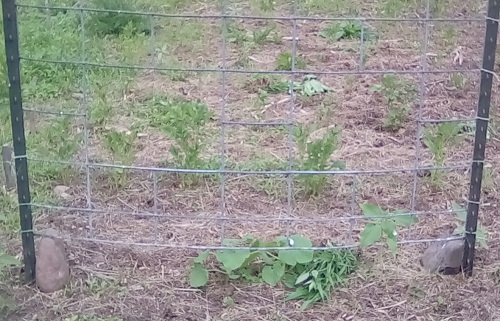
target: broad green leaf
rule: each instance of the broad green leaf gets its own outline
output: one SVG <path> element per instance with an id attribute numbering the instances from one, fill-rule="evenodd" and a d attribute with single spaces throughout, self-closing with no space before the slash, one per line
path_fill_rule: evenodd
<path id="1" fill-rule="evenodd" d="M 390 250 L 392 251 L 390 252 L 396 253 L 397 249 L 397 240 L 392 238 L 387 238 L 386 241 Z"/>
<path id="2" fill-rule="evenodd" d="M 291 288 L 295 288 L 295 284 L 296 276 L 293 274 L 289 273 L 285 273 L 283 277 L 282 278 L 283 283 L 286 287 Z"/>
<path id="3" fill-rule="evenodd" d="M 206 251 L 201 252 L 198 256 L 199 257 L 193 258 L 193 262 L 195 263 L 199 263 L 199 264 L 203 263 L 204 260 L 206 260 L 210 253 L 207 249 Z"/>
<path id="4" fill-rule="evenodd" d="M 302 264 L 303 263 L 307 263 L 312 261 L 314 252 L 311 250 L 282 250 L 278 252 L 278 258 L 283 262 L 289 265 L 294 266 L 298 263 Z M 293 241 L 292 247 L 312 247 L 312 242 L 308 239 L 302 236 L 298 235 L 294 235 L 289 238 Z"/>
<path id="5" fill-rule="evenodd" d="M 205 286 L 208 280 L 208 271 L 200 264 L 195 264 L 191 270 L 189 277 L 190 286 L 193 287 L 200 287 Z"/>
<path id="6" fill-rule="evenodd" d="M 237 246 L 245 242 L 245 240 L 239 239 L 224 239 L 222 242 L 223 245 L 226 246 Z"/>
<path id="7" fill-rule="evenodd" d="M 381 207 L 375 204 L 366 203 L 361 205 L 360 206 L 362 211 L 364 215 L 369 217 L 378 216 L 382 216 L 386 215 L 386 212 L 380 208 Z"/>
<path id="8" fill-rule="evenodd" d="M 337 31 L 334 35 L 334 37 L 337 41 L 338 40 L 342 39 L 345 35 L 344 31 L 342 29 L 341 31 Z"/>
<path id="9" fill-rule="evenodd" d="M 264 263 L 268 265 L 272 265 L 274 262 L 275 261 L 271 258 L 269 256 L 266 251 L 260 251 L 260 257 Z"/>
<path id="10" fill-rule="evenodd" d="M 361 235 L 360 246 L 363 247 L 369 246 L 373 244 L 379 240 L 381 238 L 382 234 L 382 227 L 378 224 L 370 223 L 365 226 L 365 228 Z"/>
<path id="11" fill-rule="evenodd" d="M 457 217 L 460 221 L 465 222 L 467 217 L 467 212 L 465 208 L 461 207 L 458 203 L 454 202 L 451 203 L 452 210 L 457 216 Z"/>
<path id="12" fill-rule="evenodd" d="M 303 273 L 296 279 L 295 284 L 300 284 L 304 282 L 310 277 L 310 273 L 308 272 L 304 272 L 306 273 Z"/>
<path id="13" fill-rule="evenodd" d="M 340 170 L 344 170 L 346 169 L 346 165 L 345 161 L 337 160 L 333 162 L 332 161 L 331 168 L 336 168 Z"/>
<path id="14" fill-rule="evenodd" d="M 5 254 L 0 253 L 0 268 L 5 267 L 12 266 L 16 266 L 20 265 L 20 261 L 18 260 L 13 256 Z"/>
<path id="15" fill-rule="evenodd" d="M 478 244 L 485 249 L 487 249 L 489 248 L 487 244 L 487 235 L 484 229 L 480 226 L 478 226 L 476 237 L 477 237 Z"/>
<path id="16" fill-rule="evenodd" d="M 393 216 L 393 220 L 397 223 L 396 224 L 408 227 L 418 222 L 418 217 L 414 215 L 403 215 L 394 217 Z M 402 214 L 407 213 L 406 211 L 395 211 L 394 214 Z"/>
<path id="17" fill-rule="evenodd" d="M 245 261 L 252 253 L 247 249 L 243 249 L 241 250 L 221 250 L 216 252 L 216 256 L 219 261 L 223 264 L 226 269 L 231 270 L 235 270 L 241 267 Z"/>
<path id="18" fill-rule="evenodd" d="M 276 262 L 273 266 L 265 266 L 262 271 L 262 277 L 265 282 L 272 286 L 276 286 L 283 276 L 285 271 L 284 263 L 280 262 Z"/>
<path id="19" fill-rule="evenodd" d="M 395 233 L 397 228 L 396 224 L 393 220 L 389 219 L 384 219 L 381 223 L 380 225 L 383 231 L 389 238 L 393 238 L 396 234 Z"/>

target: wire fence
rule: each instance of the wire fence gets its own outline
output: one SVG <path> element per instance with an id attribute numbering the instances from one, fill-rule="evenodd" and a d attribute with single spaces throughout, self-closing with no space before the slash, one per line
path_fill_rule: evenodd
<path id="1" fill-rule="evenodd" d="M 344 227 L 346 238 L 333 245 L 319 245 L 312 248 L 318 250 L 359 247 L 356 232 L 364 228 L 359 222 L 368 218 L 358 210 L 362 177 L 376 177 L 372 183 L 376 186 L 384 186 L 383 178 L 398 175 L 395 181 L 404 181 L 409 192 L 406 196 L 404 214 L 396 211 L 382 215 L 372 214 L 369 220 L 414 216 L 421 218 L 455 213 L 452 209 L 441 209 L 431 206 L 419 205 L 419 189 L 427 178 L 442 173 L 466 172 L 470 176 L 469 191 L 464 235 L 452 235 L 445 237 L 436 237 L 433 230 L 430 234 L 415 232 L 412 226 L 402 232 L 397 244 L 409 244 L 461 239 L 466 238 L 463 268 L 472 274 L 483 169 L 485 160 L 484 154 L 487 138 L 492 83 L 494 76 L 494 63 L 499 13 L 499 5 L 495 0 L 490 0 L 486 17 L 434 18 L 431 9 L 432 1 L 428 0 L 418 18 L 384 18 L 355 16 L 349 17 L 329 17 L 301 15 L 298 1 L 292 1 L 288 15 L 268 16 L 247 14 L 234 14 L 229 11 L 232 3 L 224 0 L 216 12 L 215 7 L 202 14 L 178 14 L 93 7 L 86 1 L 78 1 L 73 5 L 32 4 L 27 1 L 19 2 L 3 0 L 4 32 L 5 36 L 14 149 L 25 264 L 28 279 L 33 279 L 35 270 L 34 235 L 40 235 L 34 227 L 33 213 L 74 213 L 87 219 L 82 230 L 69 231 L 68 239 L 75 241 L 188 249 L 239 249 L 243 248 L 223 245 L 224 239 L 236 236 L 228 232 L 231 223 L 241 223 L 240 231 L 251 230 L 246 223 L 274 223 L 285 224 L 284 233 L 288 238 L 293 232 L 293 224 L 305 225 L 314 224 L 308 231 L 312 237 L 324 226 L 331 224 L 340 230 L 336 224 L 347 222 Z M 209 88 L 217 98 L 206 102 L 210 109 L 218 112 L 217 121 L 212 121 L 219 133 L 214 145 L 215 166 L 204 164 L 191 168 L 177 164 L 158 166 L 151 163 L 144 165 L 139 158 L 126 164 L 109 160 L 96 160 L 96 138 L 99 133 L 92 118 L 96 97 L 95 91 L 106 84 L 100 83 L 96 75 L 118 70 L 131 71 L 137 73 L 188 73 L 200 79 L 206 75 L 218 75 L 218 85 Z M 375 77 L 386 75 L 416 77 L 417 91 L 416 99 L 411 102 L 413 119 L 406 122 L 412 127 L 413 143 L 408 142 L 406 132 L 397 137 L 405 140 L 405 148 L 414 158 L 409 162 L 401 162 L 402 166 L 391 164 L 389 168 L 349 168 L 349 154 L 357 145 L 347 146 L 339 154 L 346 159 L 346 169 L 311 166 L 297 166 L 298 155 L 296 129 L 303 111 L 304 99 L 297 91 L 304 78 L 311 74 L 333 81 L 331 77 Z M 272 66 L 253 70 L 247 67 L 235 67 L 233 54 L 242 44 L 236 44 L 229 38 L 234 37 L 233 21 L 244 23 L 272 22 L 291 25 L 289 37 L 285 37 L 290 55 L 286 56 L 289 70 L 278 70 Z M 157 48 L 161 47 L 161 32 L 176 34 L 176 26 L 166 31 L 161 29 L 162 19 L 197 20 L 201 21 L 203 32 L 208 32 L 209 20 L 221 27 L 215 47 L 218 53 L 211 57 L 207 67 L 183 65 L 179 67 L 164 66 L 155 60 Z M 322 65 L 316 69 L 299 66 L 301 61 L 302 41 L 309 36 L 302 33 L 303 24 L 350 22 L 358 26 L 356 56 L 357 66 L 349 67 Z M 90 34 L 88 21 L 92 16 L 106 13 L 118 17 L 142 17 L 148 22 L 146 40 L 142 45 L 149 48 L 147 58 L 141 57 L 135 61 L 122 61 L 93 53 L 96 39 Z M 431 27 L 438 23 L 449 23 L 452 27 L 459 23 L 486 23 L 482 67 L 447 66 L 439 68 L 429 63 Z M 369 40 L 365 40 L 371 23 L 396 23 L 416 26 L 420 33 L 420 59 L 413 66 L 387 69 L 381 64 L 367 65 L 367 52 L 371 52 Z M 275 119 L 262 121 L 248 120 L 242 116 L 234 117 L 235 93 L 232 82 L 235 76 L 256 76 L 262 77 L 268 75 L 289 77 L 283 95 L 287 97 L 282 105 L 288 104 Z M 232 131 L 248 127 L 282 130 L 283 146 L 276 149 L 284 152 L 276 158 L 286 158 L 278 170 L 272 166 L 256 169 L 234 166 L 235 158 L 228 154 L 236 147 L 228 142 Z M 438 117 L 448 113 L 442 111 L 425 116 L 430 88 L 436 80 L 429 77 L 447 77 L 454 74 L 481 76 L 480 88 L 475 89 L 479 102 L 476 116 L 466 115 L 464 111 L 456 113 L 454 117 Z M 467 124 L 473 123 L 474 143 L 472 160 L 468 155 L 460 154 L 460 159 L 456 163 L 425 164 L 422 142 L 426 126 L 447 123 Z M 49 12 L 57 12 L 78 17 L 78 23 L 74 27 L 79 35 L 78 41 L 69 40 L 59 44 L 65 48 L 55 49 L 56 55 L 41 54 L 36 50 L 23 50 L 23 35 L 32 39 L 29 35 L 30 29 L 22 19 L 30 17 L 28 12 L 47 12 L 47 20 L 54 16 Z M 79 127 L 82 143 L 68 159 L 47 158 L 39 151 L 31 153 L 29 142 L 29 137 L 36 134 L 36 125 L 26 125 L 32 115 L 37 115 L 34 122 L 41 123 L 50 117 L 69 117 L 75 125 L 66 128 Z M 235 197 L 231 190 L 233 181 L 243 178 L 262 177 L 268 179 L 279 177 L 284 180 L 277 190 L 285 189 L 279 198 L 282 202 L 280 209 L 272 208 L 273 201 L 268 202 L 266 215 L 254 213 L 256 204 L 248 204 L 239 209 L 243 215 L 234 214 L 234 206 L 229 206 Z M 24 68 L 32 64 L 45 70 L 36 75 L 51 72 L 56 73 L 55 78 L 68 77 L 67 68 L 78 68 L 78 100 L 75 108 L 69 107 L 68 98 L 58 94 L 43 103 L 26 93 L 24 82 L 30 82 L 36 90 L 43 91 L 45 83 L 39 79 L 27 79 L 21 77 Z M 296 210 L 298 177 L 322 177 L 324 174 L 346 184 L 339 186 L 329 182 L 326 186 L 327 194 L 334 202 L 340 200 L 331 195 L 337 192 L 346 194 L 339 199 L 346 204 L 338 205 L 338 209 L 324 210 L 324 214 L 308 215 Z M 182 198 L 176 199 L 175 194 L 180 193 L 173 183 L 169 185 L 162 181 L 169 174 L 200 175 L 213 178 L 207 185 L 218 187 L 210 190 L 211 198 L 208 210 L 187 204 L 183 209 L 179 210 L 176 206 L 166 209 L 160 205 L 166 197 L 183 204 Z M 74 169 L 72 176 L 79 176 L 78 180 L 72 180 L 73 200 L 65 202 L 56 202 L 42 197 L 40 183 L 37 179 L 44 163 L 54 171 L 62 171 L 68 166 Z M 207 235 L 212 222 L 217 222 L 219 242 L 178 237 L 178 241 L 167 240 L 159 220 L 172 222 L 170 228 L 182 225 L 182 233 L 189 233 L 199 221 L 205 222 Z M 102 225 L 108 214 L 119 216 L 116 224 L 129 225 L 139 224 L 132 219 L 136 217 L 146 218 L 148 229 L 155 237 L 120 235 L 124 237 L 109 237 Z M 124 187 L 121 191 L 95 192 L 102 185 L 106 185 L 98 179 L 104 170 L 117 171 L 118 178 L 123 172 L 138 173 L 133 183 L 139 187 Z M 109 204 L 101 198 L 105 195 L 124 193 L 132 198 L 134 190 L 140 190 L 143 184 L 149 185 L 145 189 L 151 201 L 149 205 L 140 207 L 125 201 L 121 205 Z M 52 145 L 60 146 L 56 139 L 68 139 L 69 132 L 61 132 L 50 136 L 53 141 L 40 142 L 47 144 L 44 148 L 50 149 Z M 373 100 L 360 107 L 357 112 L 374 110 L 378 108 Z M 402 186 L 395 183 L 395 187 L 378 187 L 386 189 L 381 193 L 396 193 Z M 110 149 L 122 143 L 125 136 L 117 136 L 116 140 L 110 140 Z M 385 139 L 396 139 L 391 131 L 380 131 Z M 350 134 L 362 132 L 363 128 L 359 123 L 350 130 Z M 266 146 L 256 144 L 257 154 L 265 152 Z M 396 83 L 393 91 L 404 91 L 402 83 Z M 385 195 L 390 208 L 395 209 L 390 195 Z M 247 188 L 236 190 L 239 194 L 252 193 Z M 207 132 L 200 135 L 208 139 L 215 132 Z M 165 148 L 161 152 L 165 155 L 176 153 Z M 424 223 L 431 226 L 436 219 L 429 218 Z M 173 124 L 167 116 L 160 120 L 168 124 Z M 211 48 L 203 48 L 202 52 L 209 56 Z M 279 104 L 275 102 L 264 105 L 265 109 Z M 329 117 L 330 124 L 340 121 L 334 117 Z M 175 121 L 188 124 L 188 120 L 180 118 Z M 33 166 L 38 166 L 33 170 L 35 179 L 30 179 Z M 312 205 L 317 201 L 313 198 L 306 201 Z M 57 177 L 53 183 L 47 186 L 59 185 Z M 184 148 L 188 151 L 191 146 L 190 141 Z M 464 153 L 472 152 L 471 144 Z M 245 100 L 245 94 L 235 100 Z M 27 143 L 26 128 L 30 128 Z M 304 159 L 314 159 L 313 153 Z M 353 164 L 360 160 L 353 156 Z M 452 176 L 443 180 L 456 180 Z M 390 159 L 391 155 L 378 156 Z M 180 55 L 190 55 L 189 50 Z M 114 120 L 121 116 L 119 110 Z M 105 97 L 114 93 L 104 92 Z M 315 152 L 323 152 L 327 146 Z M 269 251 L 278 248 L 266 247 Z M 70 46 L 79 43 L 78 48 Z M 124 104 L 118 103 L 118 110 Z M 113 76 L 103 81 L 111 81 Z M 372 130 L 367 135 L 377 133 Z M 356 115 L 350 119 L 356 121 Z M 301 247 L 287 247 L 297 249 Z"/>

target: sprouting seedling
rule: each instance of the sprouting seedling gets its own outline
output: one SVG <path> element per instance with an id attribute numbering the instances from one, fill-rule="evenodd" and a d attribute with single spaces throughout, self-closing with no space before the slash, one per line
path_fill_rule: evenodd
<path id="1" fill-rule="evenodd" d="M 276 70 L 291 70 L 292 68 L 293 61 L 293 57 L 291 53 L 285 52 L 279 54 L 276 60 Z M 299 56 L 297 56 L 295 60 L 295 68 L 298 69 L 304 69 L 306 68 L 306 64 L 304 60 Z"/>
<path id="2" fill-rule="evenodd" d="M 456 215 L 457 220 L 460 222 L 454 230 L 453 233 L 455 235 L 464 235 L 465 231 L 465 225 L 467 218 L 467 210 L 455 202 L 452 202 L 451 205 L 452 212 Z M 488 235 L 486 231 L 478 221 L 476 236 L 476 239 L 481 247 L 488 250 L 487 239 Z"/>
<path id="3" fill-rule="evenodd" d="M 361 205 L 360 205 L 363 215 L 369 218 L 370 222 L 366 224 L 365 228 L 361 234 L 360 247 L 366 247 L 374 244 L 379 240 L 384 239 L 390 250 L 395 253 L 397 249 L 398 231 L 397 233 L 398 226 L 408 227 L 419 221 L 416 216 L 408 215 L 403 215 L 409 212 L 398 210 L 391 213 L 382 209 L 379 205 L 367 203 Z"/>
<path id="4" fill-rule="evenodd" d="M 416 90 L 414 85 L 397 77 L 394 75 L 384 75 L 381 80 L 381 83 L 372 86 L 371 91 L 378 92 L 385 98 L 388 109 L 388 113 L 384 120 L 384 128 L 393 131 L 400 129 L 406 121 L 411 110 L 411 103 L 415 96 Z"/>
<path id="5" fill-rule="evenodd" d="M 330 24 L 329 26 L 319 33 L 320 36 L 325 38 L 331 40 L 337 41 L 343 39 L 361 39 L 362 32 L 364 41 L 376 39 L 376 34 L 369 28 L 365 26 L 363 27 L 360 21 L 345 21 L 338 23 Z"/>

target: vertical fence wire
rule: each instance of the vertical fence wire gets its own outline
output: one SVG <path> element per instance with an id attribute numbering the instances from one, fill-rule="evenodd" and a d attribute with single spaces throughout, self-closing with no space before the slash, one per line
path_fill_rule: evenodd
<path id="1" fill-rule="evenodd" d="M 228 30 L 226 14 L 227 14 L 228 0 L 222 0 L 220 4 L 221 5 L 220 12 L 222 16 L 222 40 L 221 38 L 222 47 L 221 78 L 221 86 L 220 90 L 221 94 L 220 130 L 220 170 L 224 172 L 226 165 L 226 156 L 225 152 L 226 146 L 226 115 L 227 93 L 227 76 L 226 72 L 227 68 L 227 52 Z M 224 218 L 226 215 L 226 177 L 224 173 L 220 173 L 220 217 Z M 225 228 L 226 220 L 220 220 L 220 233 L 221 245 L 223 245 L 226 233 Z"/>
<path id="2" fill-rule="evenodd" d="M 295 118 L 295 98 L 296 100 L 295 91 L 295 70 L 298 57 L 297 54 L 297 42 L 298 34 L 297 19 L 296 19 L 298 8 L 298 4 L 297 0 L 292 0 L 292 15 L 294 18 L 292 21 L 291 65 L 290 82 L 289 88 L 290 92 L 289 114 L 287 122 L 288 122 L 288 145 L 287 166 L 287 170 L 291 171 L 293 168 L 294 152 L 293 154 L 294 142 Z M 293 181 L 294 177 L 292 173 L 286 176 L 287 180 L 287 216 L 288 220 L 286 226 L 286 234 L 287 240 L 290 236 L 292 222 L 289 220 L 293 218 L 294 207 L 293 196 L 293 188 L 294 190 Z"/>
<path id="3" fill-rule="evenodd" d="M 84 115 L 83 127 L 84 135 L 83 139 L 84 141 L 84 162 L 86 186 L 86 206 L 88 210 L 92 209 L 92 190 L 90 169 L 89 162 L 89 142 L 90 138 L 89 125 L 89 115 L 88 92 L 88 68 L 86 64 L 82 64 L 81 68 L 83 75 L 81 80 L 82 100 L 82 105 L 83 111 L 79 111 Z M 84 12 L 83 7 L 84 9 L 86 0 L 78 1 L 80 24 L 81 31 L 80 35 L 81 47 L 80 59 L 86 62 L 86 35 L 85 24 L 87 12 Z M 93 227 L 95 214 L 91 211 L 89 211 L 88 220 L 88 229 L 89 237 L 93 237 L 94 231 Z"/>
<path id="4" fill-rule="evenodd" d="M 419 99 L 417 117 L 417 129 L 415 141 L 415 159 L 414 166 L 415 170 L 413 174 L 413 186 L 410 207 L 412 212 L 415 211 L 419 186 L 419 175 L 418 168 L 420 167 L 421 149 L 422 119 L 423 111 L 426 101 L 426 86 L 428 74 L 427 73 L 428 69 L 427 56 L 428 51 L 429 31 L 430 8 L 431 0 L 426 0 L 424 29 L 423 31 L 421 49 L 422 53 L 421 58 L 421 67 L 419 93 Z M 410 224 L 409 233 L 410 239 L 412 234 L 412 227 Z"/>

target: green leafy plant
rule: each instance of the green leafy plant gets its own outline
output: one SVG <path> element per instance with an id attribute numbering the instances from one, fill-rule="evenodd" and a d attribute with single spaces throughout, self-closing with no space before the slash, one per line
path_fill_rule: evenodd
<path id="1" fill-rule="evenodd" d="M 383 127 L 388 130 L 395 131 L 403 127 L 403 124 L 407 121 L 411 108 L 411 104 L 415 97 L 416 89 L 414 85 L 399 78 L 394 75 L 384 75 L 380 84 L 375 85 L 371 88 L 373 92 L 378 92 L 385 97 L 388 110 L 387 116 L 385 117 Z"/>
<path id="2" fill-rule="evenodd" d="M 290 81 L 286 80 L 274 75 L 258 75 L 252 79 L 245 82 L 245 86 L 251 93 L 255 92 L 264 91 L 269 94 L 274 94 L 285 93 L 289 91 L 290 85 Z"/>
<path id="3" fill-rule="evenodd" d="M 354 20 L 356 21 L 342 21 L 344 22 L 330 24 L 329 26 L 319 33 L 320 36 L 332 41 L 337 41 L 343 39 L 361 39 L 362 26 L 360 21 Z M 372 40 L 376 38 L 376 34 L 367 27 L 365 26 L 363 29 L 363 37 L 365 41 Z"/>
<path id="4" fill-rule="evenodd" d="M 364 216 L 368 218 L 370 221 L 365 227 L 361 234 L 360 245 L 362 247 L 366 247 L 374 244 L 379 240 L 384 239 L 390 250 L 395 254 L 397 248 L 398 231 L 397 233 L 398 226 L 408 227 L 418 222 L 418 217 L 410 215 L 405 215 L 406 211 L 397 210 L 391 213 L 382 209 L 380 206 L 374 204 L 366 203 L 360 206 Z M 386 217 L 390 215 L 396 215 L 398 216 Z"/>
<path id="5" fill-rule="evenodd" d="M 317 95 L 319 94 L 329 92 L 330 88 L 326 86 L 318 80 L 316 76 L 314 75 L 306 75 L 306 77 L 305 75 L 300 83 L 298 83 L 294 84 L 294 90 L 298 90 L 302 95 L 309 96 Z"/>
<path id="6" fill-rule="evenodd" d="M 3 284 L 6 269 L 13 267 L 18 267 L 22 264 L 17 258 L 13 256 L 8 254 L 5 250 L 1 244 L 0 247 L 0 313 L 5 316 L 6 316 L 15 309 L 15 302 L 9 294 L 9 290 L 7 289 L 4 291 L 5 284 Z"/>
<path id="7" fill-rule="evenodd" d="M 228 23 L 227 26 L 227 39 L 229 43 L 241 44 L 253 41 L 257 45 L 261 45 L 267 42 L 271 35 L 276 29 L 276 24 L 272 23 L 267 26 L 263 28 L 256 29 L 251 32 L 244 28 L 239 26 L 234 23 Z"/>
<path id="8" fill-rule="evenodd" d="M 276 61 L 276 70 L 292 70 L 292 54 L 287 52 L 283 53 L 280 53 L 277 58 Z M 297 56 L 295 62 L 295 69 L 304 69 L 306 68 L 306 64 L 304 60 L 299 56 Z"/>
<path id="9" fill-rule="evenodd" d="M 461 130 L 461 125 L 457 122 L 446 122 L 441 124 L 431 125 L 424 130 L 423 139 L 425 146 L 429 149 L 433 156 L 434 166 L 439 167 L 444 166 L 446 154 L 446 147 L 447 147 L 458 142 L 462 138 L 459 134 Z M 443 171 L 438 170 L 434 170 L 430 172 L 431 183 L 434 185 L 439 186 L 442 181 Z"/>
<path id="10" fill-rule="evenodd" d="M 254 30 L 252 34 L 253 41 L 258 45 L 261 45 L 267 42 L 270 35 L 276 28 L 276 24 L 270 24 L 270 25 L 260 29 Z"/>
<path id="11" fill-rule="evenodd" d="M 224 245 L 235 247 L 245 246 L 244 248 L 235 250 L 219 250 L 212 253 L 206 250 L 193 259 L 193 264 L 189 274 L 189 282 L 192 287 L 201 287 L 207 284 L 210 272 L 204 265 L 211 254 L 217 261 L 217 267 L 212 272 L 224 273 L 230 280 L 242 279 L 251 282 L 264 282 L 272 286 L 282 283 L 286 286 L 296 290 L 284 299 L 287 300 L 299 299 L 303 300 L 302 308 L 304 309 L 316 302 L 327 300 L 331 291 L 345 280 L 355 269 L 357 262 L 357 257 L 352 251 L 346 250 L 318 251 L 299 249 L 286 249 L 275 251 L 258 249 L 264 247 L 270 248 L 293 247 L 307 248 L 312 247 L 312 241 L 300 235 L 293 235 L 288 239 L 281 236 L 270 242 L 257 239 L 250 236 L 240 239 L 229 239 L 224 241 Z"/>
<path id="12" fill-rule="evenodd" d="M 174 164 L 179 168 L 196 169 L 202 168 L 208 164 L 201 156 L 202 151 L 205 145 L 206 137 L 206 132 L 204 127 L 213 116 L 213 114 L 205 104 L 173 98 L 165 98 L 159 97 L 154 99 L 149 118 L 151 126 L 158 128 L 168 134 L 175 142 L 170 149 Z M 190 185 L 196 183 L 199 179 L 194 175 L 187 174 L 182 176 L 186 185 Z"/>
<path id="13" fill-rule="evenodd" d="M 121 13 L 117 12 L 96 12 L 91 14 L 86 25 L 87 29 L 92 33 L 99 36 L 108 35 L 120 35 L 126 30 L 132 30 L 133 33 L 144 33 L 148 35 L 151 32 L 149 20 L 146 16 Z M 137 11 L 137 4 L 133 1 L 119 1 L 97 0 L 93 0 L 93 5 L 97 8 L 101 10 L 126 11 Z"/>
<path id="14" fill-rule="evenodd" d="M 114 163 L 121 165 L 132 165 L 135 159 L 134 145 L 137 138 L 137 131 L 119 131 L 111 129 L 106 132 L 104 139 L 105 145 L 112 155 Z M 129 169 L 113 168 L 113 174 L 117 174 L 117 178 L 113 175 L 111 176 L 115 182 L 115 187 L 117 188 L 125 186 L 128 176 Z"/>
<path id="15" fill-rule="evenodd" d="M 257 5 L 260 10 L 264 12 L 270 12 L 275 10 L 275 5 L 274 0 L 255 0 L 257 1 Z"/>
<path id="16" fill-rule="evenodd" d="M 311 127 L 299 126 L 296 127 L 294 134 L 298 148 L 298 157 L 297 164 L 298 170 L 305 171 L 323 171 L 335 169 L 341 170 L 345 169 L 345 163 L 339 160 L 333 161 L 330 160 L 332 154 L 338 147 L 340 140 L 340 135 L 341 131 L 336 127 L 332 129 L 328 127 L 321 138 L 314 138 L 313 135 L 320 131 L 313 132 Z M 327 175 L 318 174 L 312 175 L 299 175 L 298 180 L 303 186 L 307 196 L 318 196 L 322 191 L 327 183 Z"/>
<path id="17" fill-rule="evenodd" d="M 0 247 L 0 277 L 3 277 L 5 269 L 14 266 L 19 266 L 21 263 L 18 259 L 13 256 L 8 254 L 3 247 Z"/>
<path id="18" fill-rule="evenodd" d="M 452 210 L 459 222 L 453 232 L 454 235 L 465 235 L 465 225 L 467 217 L 467 210 L 455 202 L 451 203 Z M 478 222 L 476 234 L 476 239 L 480 247 L 485 248 L 483 249 L 488 249 L 487 238 L 488 240 L 488 234 L 485 228 Z"/>

